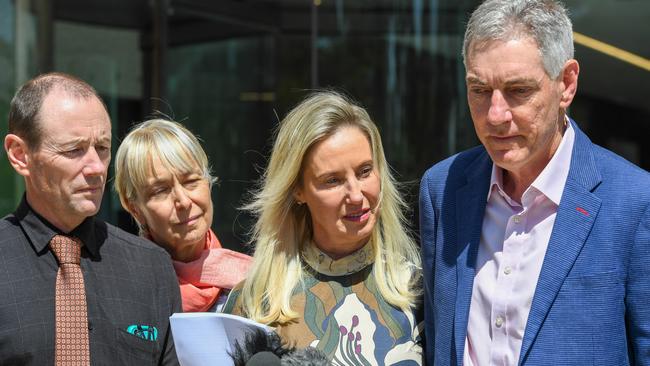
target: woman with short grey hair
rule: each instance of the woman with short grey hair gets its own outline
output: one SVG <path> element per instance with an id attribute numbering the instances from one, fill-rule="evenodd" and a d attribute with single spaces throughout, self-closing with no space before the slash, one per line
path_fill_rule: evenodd
<path id="1" fill-rule="evenodd" d="M 145 236 L 168 251 L 172 258 L 179 281 L 184 311 L 218 311 L 225 301 L 228 291 L 244 278 L 251 261 L 249 256 L 223 248 L 211 228 L 213 213 L 210 188 L 215 180 L 211 174 L 207 157 L 198 140 L 190 131 L 177 122 L 153 118 L 134 127 L 125 138 L 117 151 L 115 165 L 115 188 L 119 195 L 122 206 L 133 216 L 140 230 L 140 235 Z"/>

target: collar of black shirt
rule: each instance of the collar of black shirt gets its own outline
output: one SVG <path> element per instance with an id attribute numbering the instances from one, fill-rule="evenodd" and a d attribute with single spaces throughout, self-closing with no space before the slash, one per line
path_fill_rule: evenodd
<path id="1" fill-rule="evenodd" d="M 35 251 L 40 255 L 49 250 L 48 244 L 54 235 L 62 234 L 79 238 L 84 244 L 85 251 L 94 259 L 99 259 L 99 249 L 102 243 L 98 240 L 105 240 L 106 235 L 98 235 L 97 231 L 101 229 L 100 226 L 104 227 L 106 225 L 96 225 L 100 222 L 93 216 L 87 218 L 78 226 L 69 233 L 64 233 L 46 220 L 33 210 L 28 203 L 24 194 L 21 202 L 14 214 L 22 227 Z M 81 255 L 84 256 L 84 250 Z"/>

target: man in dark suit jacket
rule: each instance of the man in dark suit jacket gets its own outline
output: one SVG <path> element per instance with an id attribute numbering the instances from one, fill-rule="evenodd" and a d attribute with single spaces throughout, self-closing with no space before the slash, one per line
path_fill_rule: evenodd
<path id="1" fill-rule="evenodd" d="M 100 206 L 111 156 L 111 123 L 103 102 L 90 85 L 70 75 L 52 73 L 39 76 L 23 85 L 12 100 L 9 118 L 9 132 L 3 142 L 10 164 L 25 180 L 25 194 L 17 210 L 0 221 L 0 365 L 53 365 L 55 360 L 55 345 L 60 341 L 55 326 L 55 288 L 59 263 L 49 244 L 54 235 L 63 235 L 80 239 L 82 244 L 80 264 L 84 282 L 88 333 L 76 331 L 72 338 L 88 339 L 84 347 L 91 356 L 84 364 L 101 365 L 178 365 L 167 319 L 172 313 L 181 311 L 179 290 L 170 259 L 166 252 L 148 241 L 134 236 L 94 218 Z"/>
<path id="2" fill-rule="evenodd" d="M 579 67 L 574 59 L 571 23 L 563 6 L 554 0 L 486 0 L 472 15 L 465 34 L 464 49 L 468 102 L 477 135 L 483 145 L 450 157 L 428 169 L 422 180 L 420 194 L 420 222 L 424 276 L 426 355 L 429 365 L 650 365 L 650 174 L 593 143 L 565 113 L 576 93 Z"/>

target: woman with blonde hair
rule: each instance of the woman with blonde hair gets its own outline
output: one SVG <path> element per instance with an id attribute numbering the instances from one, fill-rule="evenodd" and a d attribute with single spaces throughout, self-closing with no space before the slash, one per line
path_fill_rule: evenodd
<path id="1" fill-rule="evenodd" d="M 224 310 L 273 326 L 281 337 L 291 345 L 300 347 L 313 346 L 325 352 L 334 364 L 391 364 L 408 361 L 419 365 L 422 361 L 419 330 L 414 314 L 420 298 L 420 259 L 415 243 L 407 231 L 403 211 L 405 204 L 399 194 L 385 158 L 378 130 L 365 110 L 338 93 L 326 91 L 314 93 L 299 104 L 280 123 L 268 166 L 251 203 L 247 206 L 257 217 L 252 239 L 255 244 L 254 263 L 247 279 L 232 292 Z"/>
<path id="2" fill-rule="evenodd" d="M 230 289 L 244 278 L 251 263 L 249 256 L 223 248 L 211 228 L 213 213 L 211 197 L 211 186 L 215 180 L 211 175 L 207 157 L 198 140 L 191 132 L 177 122 L 160 119 L 152 119 L 135 126 L 124 139 L 117 151 L 115 165 L 115 187 L 122 205 L 135 219 L 142 235 L 166 249 L 171 256 L 179 281 L 184 312 L 207 311 L 218 311 L 223 305 Z"/>

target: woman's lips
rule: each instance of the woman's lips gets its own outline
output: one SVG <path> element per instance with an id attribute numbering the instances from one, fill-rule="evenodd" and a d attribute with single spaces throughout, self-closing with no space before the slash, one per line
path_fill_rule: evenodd
<path id="1" fill-rule="evenodd" d="M 370 215 L 371 211 L 369 208 L 343 216 L 345 217 L 342 217 L 346 220 L 356 222 L 363 222 L 367 220 Z"/>
<path id="2" fill-rule="evenodd" d="M 178 223 L 180 225 L 190 225 L 195 223 L 202 215 L 203 214 L 199 214 L 189 218 Z"/>

